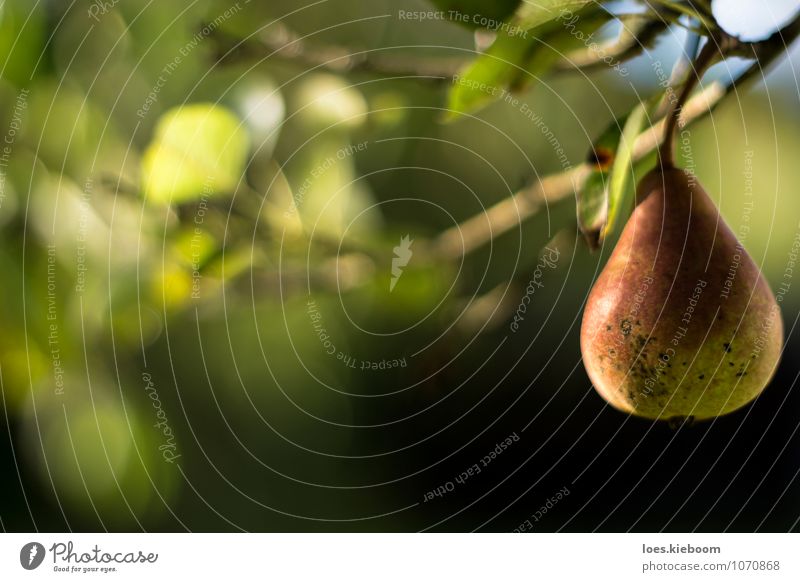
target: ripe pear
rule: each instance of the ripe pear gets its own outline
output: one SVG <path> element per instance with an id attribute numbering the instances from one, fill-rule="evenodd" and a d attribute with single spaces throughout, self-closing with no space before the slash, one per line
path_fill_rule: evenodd
<path id="1" fill-rule="evenodd" d="M 636 207 L 606 265 L 590 293 L 582 321 L 581 346 L 583 360 L 589 376 L 600 395 L 617 409 L 650 419 L 671 420 L 686 418 L 709 419 L 734 411 L 755 399 L 765 389 L 777 366 L 783 341 L 782 321 L 776 300 L 761 272 L 722 219 L 716 206 L 692 174 L 666 163 L 647 174 L 637 188 Z"/>

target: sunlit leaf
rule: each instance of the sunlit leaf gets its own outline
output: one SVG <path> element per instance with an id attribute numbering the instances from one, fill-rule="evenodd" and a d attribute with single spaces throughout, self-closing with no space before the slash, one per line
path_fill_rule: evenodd
<path id="1" fill-rule="evenodd" d="M 456 114 L 474 111 L 498 99 L 506 98 L 510 92 L 517 92 L 528 86 L 531 82 L 547 73 L 563 54 L 575 48 L 583 46 L 587 35 L 611 19 L 611 15 L 604 11 L 584 15 L 578 24 L 572 24 L 572 30 L 582 34 L 571 34 L 561 21 L 546 22 L 534 31 L 525 31 L 516 23 L 499 33 L 491 46 L 464 69 L 453 81 L 448 100 L 448 119 L 456 118 Z"/>
<path id="2" fill-rule="evenodd" d="M 29 212 L 29 221 L 41 241 L 64 249 L 64 252 L 56 254 L 57 260 L 66 268 L 73 272 L 77 267 L 73 254 L 79 249 L 86 260 L 97 259 L 107 254 L 109 241 L 109 226 L 86 200 L 85 192 L 68 177 L 48 173 L 44 170 L 39 169 L 32 185 Z"/>
<path id="3" fill-rule="evenodd" d="M 650 98 L 642 102 L 626 115 L 613 121 L 594 142 L 587 158 L 587 163 L 594 168 L 578 195 L 577 206 L 578 225 L 590 248 L 597 249 L 604 239 L 613 232 L 628 202 L 626 195 L 630 178 L 633 173 L 632 160 L 632 147 L 647 120 L 648 114 L 656 107 L 664 92 L 659 92 Z"/>
<path id="4" fill-rule="evenodd" d="M 532 47 L 538 40 L 517 35 L 500 34 L 488 50 L 467 66 L 467 68 L 454 79 L 454 84 L 449 93 L 448 106 L 451 119 L 454 114 L 473 111 L 497 99 L 502 98 L 506 89 L 523 66 Z"/>
<path id="5" fill-rule="evenodd" d="M 42 53 L 45 39 L 45 9 L 43 3 L 30 2 L 29 0 L 6 0 L 0 4 L 0 69 L 2 78 L 7 79 L 19 87 L 27 84 L 31 76 L 36 72 L 34 68 L 39 61 Z"/>
<path id="6" fill-rule="evenodd" d="M 261 159 L 267 159 L 271 156 L 278 139 L 285 114 L 285 103 L 281 93 L 271 80 L 259 77 L 254 80 L 243 82 L 234 90 L 234 108 L 241 117 L 250 134 L 254 147 Z"/>
<path id="7" fill-rule="evenodd" d="M 149 200 L 159 203 L 180 203 L 198 199 L 205 195 L 233 192 L 246 165 L 249 143 L 247 132 L 235 115 L 225 108 L 215 104 L 194 104 L 173 109 L 165 113 L 158 122 L 153 140 L 143 155 L 142 168 L 145 194 Z"/>
<path id="8" fill-rule="evenodd" d="M 601 239 L 605 237 L 615 229 L 616 223 L 627 200 L 626 194 L 627 186 L 632 169 L 631 165 L 633 145 L 647 118 L 648 107 L 646 103 L 642 102 L 631 111 L 625 122 L 609 176 L 608 215 L 605 226 L 601 233 Z"/>
<path id="9" fill-rule="evenodd" d="M 203 266 L 218 250 L 219 245 L 216 239 L 206 230 L 197 226 L 185 229 L 177 236 L 174 242 L 174 247 L 177 255 L 186 267 L 193 270 L 200 270 Z"/>
<path id="10" fill-rule="evenodd" d="M 285 236 L 289 239 L 297 238 L 304 232 L 302 222 L 294 199 L 294 195 L 290 185 L 284 173 L 278 164 L 273 161 L 266 165 L 264 178 L 263 182 L 268 186 L 262 212 L 262 216 L 268 225 L 281 236 Z"/>
<path id="11" fill-rule="evenodd" d="M 193 287 L 194 280 L 188 269 L 176 263 L 166 263 L 155 269 L 151 283 L 151 299 L 158 307 L 167 310 L 178 309 L 186 305 L 192 298 L 196 291 Z"/>
<path id="12" fill-rule="evenodd" d="M 539 0 L 533 1 L 529 0 L 523 2 L 517 10 L 514 16 L 514 23 L 526 29 L 532 29 L 542 24 L 555 19 L 561 15 L 577 12 L 585 6 L 590 3 L 590 0 Z"/>
<path id="13" fill-rule="evenodd" d="M 590 248 L 595 249 L 599 248 L 600 235 L 608 217 L 608 173 L 601 170 L 595 170 L 589 177 L 580 192 L 577 201 L 577 211 L 578 225 Z"/>
<path id="14" fill-rule="evenodd" d="M 272 189 L 267 193 L 268 201 L 271 196 L 289 212 L 288 219 L 292 222 L 297 211 L 305 232 L 337 239 L 347 232 L 348 237 L 367 238 L 379 227 L 381 218 L 380 210 L 374 206 L 374 199 L 367 183 L 358 179 L 353 159 L 358 155 L 354 145 L 335 139 L 326 140 L 319 138 L 302 153 L 295 156 L 298 165 L 288 176 L 293 188 L 293 200 L 287 200 L 285 191 L 281 200 Z M 287 222 L 287 229 L 292 227 L 291 223 Z M 273 187 L 281 185 L 277 182 Z"/>
<path id="15" fill-rule="evenodd" d="M 364 123 L 368 109 L 365 99 L 359 90 L 355 87 L 336 76 L 328 74 L 317 74 L 308 77 L 301 83 L 295 95 L 295 105 L 299 119 L 303 123 L 313 128 L 332 129 L 350 129 L 358 127 Z"/>

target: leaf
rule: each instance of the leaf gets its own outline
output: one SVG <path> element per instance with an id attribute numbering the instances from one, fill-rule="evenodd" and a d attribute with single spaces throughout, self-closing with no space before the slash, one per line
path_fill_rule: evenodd
<path id="1" fill-rule="evenodd" d="M 578 193 L 577 208 L 578 225 L 588 244 L 593 250 L 598 248 L 602 242 L 614 229 L 621 213 L 621 209 L 625 208 L 627 203 L 625 196 L 631 169 L 632 146 L 641 131 L 648 114 L 661 98 L 664 92 L 658 92 L 649 99 L 639 104 L 629 113 L 611 123 L 594 143 L 588 155 L 588 163 L 594 166 L 594 170 L 587 179 L 582 190 Z"/>
<path id="2" fill-rule="evenodd" d="M 625 116 L 612 122 L 595 141 L 587 157 L 587 163 L 593 166 L 594 170 L 587 179 L 582 190 L 578 193 L 577 206 L 578 225 L 590 248 L 594 250 L 599 249 L 601 238 L 601 232 L 606 223 L 608 215 L 608 174 L 614 160 L 619 143 L 623 125 L 629 115 Z"/>
<path id="3" fill-rule="evenodd" d="M 590 249 L 595 250 L 600 247 L 600 234 L 606 222 L 608 214 L 607 193 L 608 173 L 603 171 L 595 171 L 588 178 L 578 196 L 577 205 L 577 211 L 578 225 Z"/>
<path id="4" fill-rule="evenodd" d="M 570 16 L 583 8 L 590 3 L 590 0 L 524 0 L 515 13 L 513 22 L 527 31 L 549 21 L 553 20 L 561 15 Z"/>
<path id="5" fill-rule="evenodd" d="M 626 188 L 632 168 L 631 166 L 633 146 L 647 118 L 648 110 L 647 102 L 640 102 L 629 114 L 625 122 L 609 176 L 608 215 L 605 226 L 600 235 L 601 240 L 614 230 L 621 211 L 626 202 Z"/>
<path id="6" fill-rule="evenodd" d="M 266 166 L 266 175 L 264 181 L 268 186 L 262 212 L 262 216 L 269 226 L 282 236 L 286 236 L 289 239 L 297 238 L 304 233 L 303 227 L 291 187 L 279 164 L 272 159 Z"/>
<path id="7" fill-rule="evenodd" d="M 454 78 L 454 84 L 448 95 L 448 119 L 454 118 L 456 114 L 474 111 L 503 96 L 506 88 L 524 65 L 530 48 L 538 39 L 500 33 L 490 48 L 470 64 L 458 75 Z"/>
<path id="8" fill-rule="evenodd" d="M 613 17 L 607 12 L 600 10 L 585 15 L 578 26 L 573 25 L 573 29 L 585 33 L 584 35 L 570 34 L 561 22 L 548 22 L 535 31 L 525 31 L 515 24 L 499 32 L 491 47 L 465 68 L 454 80 L 454 85 L 449 94 L 447 119 L 452 120 L 460 113 L 472 112 L 508 95 L 508 93 L 522 91 L 533 80 L 544 75 L 561 56 L 573 48 L 584 44 L 583 39 L 588 31 L 595 30 Z"/>
<path id="9" fill-rule="evenodd" d="M 296 212 L 305 232 L 338 241 L 346 234 L 349 240 L 367 240 L 379 231 L 381 215 L 375 208 L 375 202 L 368 184 L 358 179 L 353 155 L 341 155 L 348 147 L 340 136 L 329 136 L 328 139 L 318 138 L 294 158 L 295 170 L 288 177 L 295 185 L 293 200 L 288 203 L 289 218 L 293 219 Z M 280 200 L 272 187 L 267 193 L 268 199 Z M 293 226 L 287 223 L 287 230 Z"/>
<path id="10" fill-rule="evenodd" d="M 150 200 L 160 204 L 182 203 L 197 199 L 210 194 L 233 191 L 244 170 L 247 159 L 249 144 L 247 133 L 236 116 L 225 108 L 214 104 L 195 104 L 171 109 L 162 115 L 156 127 L 153 139 L 143 155 L 142 170 L 145 196 Z"/>
<path id="11" fill-rule="evenodd" d="M 279 90 L 269 78 L 262 76 L 242 82 L 233 92 L 234 110 L 238 113 L 248 129 L 254 148 L 261 159 L 269 159 L 272 155 L 279 136 L 286 112 L 285 102 Z"/>
<path id="12" fill-rule="evenodd" d="M 30 77 L 37 72 L 36 66 L 44 49 L 47 20 L 46 9 L 42 3 L 34 3 L 24 0 L 6 0 L 0 4 L 0 71 L 3 79 L 7 79 L 18 87 L 23 87 L 30 83 Z"/>

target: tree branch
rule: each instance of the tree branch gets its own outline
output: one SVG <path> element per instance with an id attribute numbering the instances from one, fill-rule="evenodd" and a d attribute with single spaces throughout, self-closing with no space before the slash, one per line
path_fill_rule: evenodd
<path id="1" fill-rule="evenodd" d="M 311 68 L 321 68 L 340 73 L 347 72 L 367 72 L 390 76 L 402 76 L 417 77 L 437 82 L 451 78 L 468 62 L 461 58 L 427 56 L 421 59 L 413 59 L 405 55 L 387 54 L 386 50 L 356 51 L 343 46 L 309 43 L 283 26 L 276 30 L 258 37 L 255 42 L 245 42 L 230 38 L 219 31 L 215 31 L 215 36 L 221 46 L 218 50 L 217 59 L 223 61 L 250 58 L 266 58 L 273 57 L 290 61 Z"/>
<path id="2" fill-rule="evenodd" d="M 260 38 L 257 44 L 240 42 L 219 53 L 219 58 L 232 59 L 242 56 L 263 58 L 273 56 L 299 62 L 310 67 L 320 67 L 339 71 L 362 71 L 397 76 L 421 77 L 439 81 L 450 78 L 467 62 L 462 59 L 431 57 L 413 62 L 406 57 L 368 51 L 354 52 L 344 47 L 310 44 L 284 27 L 277 32 Z M 475 250 L 535 214 L 543 204 L 556 202 L 581 189 L 592 172 L 591 165 L 584 163 L 559 173 L 550 175 L 460 224 L 445 231 L 429 243 L 430 258 L 456 259 Z M 727 86 L 717 82 L 710 83 L 682 107 L 680 124 L 689 124 L 711 112 L 724 97 L 761 72 L 800 34 L 800 15 L 764 41 L 748 43 L 722 33 L 728 45 L 725 56 L 738 56 L 757 59 L 754 64 Z M 623 61 L 639 53 L 648 38 L 654 38 L 667 23 L 659 19 L 646 21 L 639 32 L 604 47 L 606 54 Z M 664 118 L 637 137 L 633 150 L 633 160 L 637 162 L 660 145 L 665 122 Z M 554 66 L 556 71 L 591 69 L 605 63 L 596 51 L 574 53 Z M 217 39 L 225 39 L 223 33 L 216 31 Z M 667 2 L 670 8 L 675 8 L 675 2 Z"/>
<path id="3" fill-rule="evenodd" d="M 443 232 L 432 242 L 431 252 L 444 259 L 457 259 L 473 251 L 500 235 L 507 232 L 536 213 L 543 205 L 559 201 L 581 189 L 592 171 L 590 164 L 583 163 L 568 170 L 547 176 L 510 197 L 490 207 L 485 211 Z M 687 101 L 681 110 L 680 125 L 688 125 L 710 113 L 727 95 L 739 89 L 773 62 L 800 33 L 800 15 L 794 21 L 764 41 L 756 43 L 739 43 L 749 47 L 758 60 L 728 85 L 715 81 L 707 85 L 704 89 Z M 664 133 L 665 117 L 638 136 L 633 148 L 633 161 L 639 161 L 659 146 Z"/>
<path id="4" fill-rule="evenodd" d="M 608 68 L 609 58 L 622 63 L 640 54 L 647 46 L 651 45 L 660 33 L 667 27 L 669 23 L 660 19 L 649 19 L 643 15 L 637 17 L 636 22 L 628 27 L 624 27 L 617 38 L 607 42 L 599 44 L 593 49 L 591 47 L 571 52 L 553 66 L 553 72 L 586 71 Z"/>
<path id="5" fill-rule="evenodd" d="M 421 59 L 413 59 L 405 55 L 395 55 L 374 51 L 358 51 L 347 47 L 317 43 L 310 43 L 285 27 L 273 27 L 270 33 L 259 36 L 247 42 L 226 35 L 218 29 L 213 34 L 219 45 L 216 57 L 221 62 L 245 59 L 268 58 L 272 57 L 292 62 L 311 68 L 321 68 L 335 72 L 363 72 L 389 76 L 419 77 L 435 82 L 450 79 L 471 61 L 461 57 L 443 57 L 427 56 Z M 623 30 L 617 39 L 597 46 L 572 52 L 554 64 L 553 72 L 573 72 L 577 70 L 590 71 L 608 66 L 609 56 L 621 62 L 639 55 L 670 23 L 647 14 L 636 15 L 637 24 Z"/>

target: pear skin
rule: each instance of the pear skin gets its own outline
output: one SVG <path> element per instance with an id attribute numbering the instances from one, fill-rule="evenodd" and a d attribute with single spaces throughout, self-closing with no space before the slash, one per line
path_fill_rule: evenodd
<path id="1" fill-rule="evenodd" d="M 716 206 L 692 175 L 672 166 L 651 171 L 637 187 L 637 205 L 589 296 L 582 320 L 581 347 L 584 364 L 597 392 L 610 404 L 624 412 L 652 419 L 670 420 L 680 418 L 708 419 L 732 412 L 754 400 L 767 386 L 777 367 L 783 343 L 783 325 L 777 302 L 761 272 L 722 219 Z"/>

